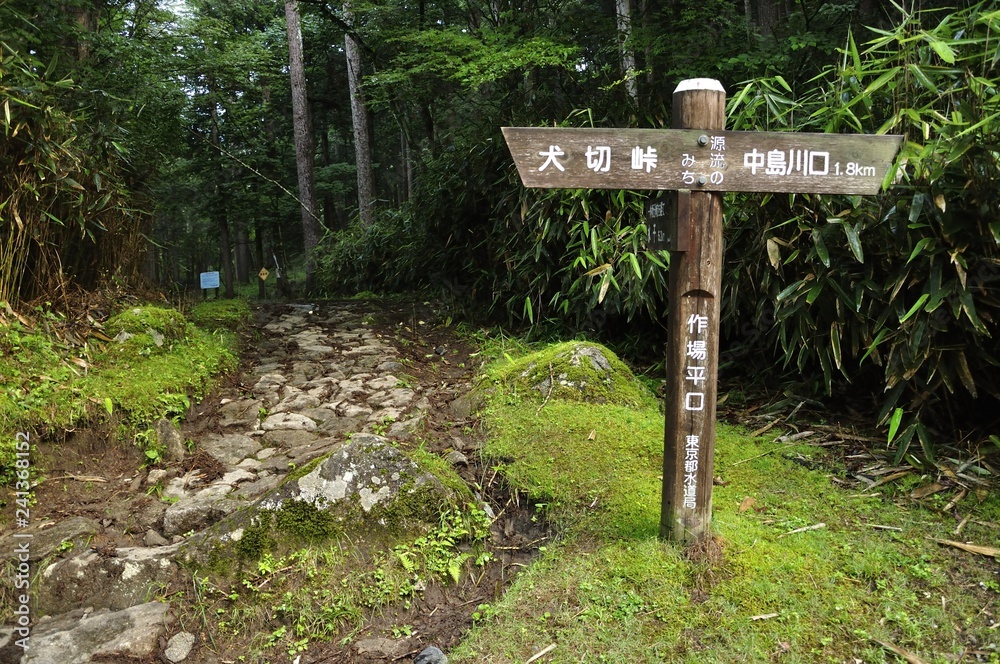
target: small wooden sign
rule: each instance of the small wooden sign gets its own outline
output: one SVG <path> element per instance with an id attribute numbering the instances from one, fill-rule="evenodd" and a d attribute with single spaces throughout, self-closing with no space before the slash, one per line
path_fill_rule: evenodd
<path id="1" fill-rule="evenodd" d="M 212 289 L 220 287 L 220 274 L 217 270 L 213 272 L 206 272 L 200 273 L 200 285 L 201 289 Z"/>
<path id="2" fill-rule="evenodd" d="M 780 132 L 746 132 L 692 129 L 506 128 L 502 130 L 525 187 L 660 190 L 838 193 L 843 194 L 878 194 L 902 140 L 902 136 L 829 134 Z"/>
<path id="3" fill-rule="evenodd" d="M 258 274 L 259 279 L 262 281 L 266 281 L 269 275 L 269 271 L 265 268 L 262 267 Z"/>
<path id="4" fill-rule="evenodd" d="M 678 214 L 679 207 L 690 206 L 690 190 L 664 193 L 650 200 L 646 207 L 647 247 L 652 250 L 660 250 L 684 252 L 688 250 L 688 246 L 690 235 L 690 214 Z"/>

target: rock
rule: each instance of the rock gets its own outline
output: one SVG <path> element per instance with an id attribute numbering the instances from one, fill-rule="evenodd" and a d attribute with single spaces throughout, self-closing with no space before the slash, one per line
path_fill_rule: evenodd
<path id="1" fill-rule="evenodd" d="M 167 537 L 183 534 L 189 531 L 199 531 L 221 519 L 236 510 L 238 505 L 218 494 L 219 488 L 206 494 L 201 494 L 183 499 L 172 505 L 165 512 L 163 522 L 163 532 Z"/>
<path id="2" fill-rule="evenodd" d="M 173 620 L 168 612 L 169 605 L 157 602 L 151 602 L 112 612 L 100 611 L 83 615 L 72 614 L 39 624 L 33 629 L 30 639 L 30 647 L 24 653 L 21 664 L 83 664 L 99 657 L 103 662 L 112 657 L 120 659 L 147 659 L 155 656 L 159 647 L 159 640 Z"/>
<path id="3" fill-rule="evenodd" d="M 367 401 L 370 406 L 378 408 L 403 408 L 413 401 L 415 394 L 413 390 L 406 388 L 394 388 L 374 393 Z"/>
<path id="4" fill-rule="evenodd" d="M 469 392 L 458 397 L 451 402 L 448 407 L 449 412 L 458 420 L 467 420 L 482 406 L 483 401 L 481 397 L 472 392 Z"/>
<path id="5" fill-rule="evenodd" d="M 188 632 L 181 632 L 171 637 L 163 654 L 168 661 L 175 664 L 184 661 L 190 653 L 195 643 L 195 636 Z"/>
<path id="6" fill-rule="evenodd" d="M 318 435 L 312 431 L 297 429 L 279 429 L 266 432 L 263 437 L 263 442 L 272 448 L 276 448 L 287 449 L 310 444 L 318 438 Z"/>
<path id="7" fill-rule="evenodd" d="M 370 390 L 374 391 L 391 389 L 396 387 L 399 381 L 396 377 L 390 374 L 377 377 L 368 381 L 367 385 Z"/>
<path id="8" fill-rule="evenodd" d="M 408 440 L 412 435 L 419 428 L 423 421 L 423 415 L 418 415 L 409 419 L 398 422 L 394 422 L 389 428 L 387 435 L 391 438 L 401 440 Z"/>
<path id="9" fill-rule="evenodd" d="M 202 565 L 211 557 L 222 559 L 248 554 L 246 546 L 260 556 L 261 546 L 279 545 L 291 537 L 315 540 L 344 533 L 357 538 L 372 536 L 378 529 L 423 528 L 422 524 L 439 522 L 442 508 L 456 502 L 456 495 L 433 474 L 423 469 L 385 438 L 370 434 L 358 433 L 301 477 L 290 479 L 209 529 L 190 538 L 183 551 L 184 559 Z M 247 545 L 244 534 L 252 528 L 257 535 Z M 235 545 L 236 551 L 217 550 Z M 295 529 L 304 526 L 307 530 L 301 531 Z"/>
<path id="10" fill-rule="evenodd" d="M 179 566 L 171 559 L 177 549 L 171 545 L 151 548 L 141 547 L 119 548 L 109 557 L 90 550 L 60 561 L 45 568 L 39 578 L 37 601 L 37 615 L 57 615 L 85 607 L 118 611 L 140 604 L 153 592 L 167 586 L 179 578 Z"/>
<path id="11" fill-rule="evenodd" d="M 407 651 L 407 640 L 397 640 L 376 637 L 358 640 L 354 645 L 357 655 L 361 657 L 394 660 Z"/>
<path id="12" fill-rule="evenodd" d="M 552 345 L 503 366 L 498 372 L 499 381 L 541 402 L 547 399 L 558 399 L 634 407 L 648 406 L 654 403 L 654 396 L 610 350 L 598 344 L 578 340 Z"/>
<path id="13" fill-rule="evenodd" d="M 218 412 L 220 426 L 224 427 L 237 426 L 245 428 L 256 428 L 259 424 L 261 410 L 264 406 L 263 401 L 256 399 L 243 399 L 225 404 Z"/>
<path id="14" fill-rule="evenodd" d="M 253 390 L 255 393 L 260 392 L 275 392 L 287 382 L 287 378 L 279 373 L 275 372 L 262 375 L 258 382 L 254 385 Z"/>
<path id="15" fill-rule="evenodd" d="M 176 477 L 170 480 L 161 492 L 162 497 L 167 500 L 179 500 L 188 497 L 187 484 L 187 476 L 182 477 Z"/>
<path id="16" fill-rule="evenodd" d="M 237 463 L 237 468 L 245 469 L 251 471 L 255 471 L 261 466 L 261 461 L 255 458 L 250 457 L 245 459 L 238 464 Z"/>
<path id="17" fill-rule="evenodd" d="M 18 547 L 26 541 L 30 542 L 28 553 L 28 562 L 34 562 L 63 551 L 79 551 L 93 535 L 100 530 L 99 524 L 94 520 L 84 517 L 77 516 L 65 519 L 54 524 L 40 524 L 16 531 L 20 535 L 30 534 L 32 539 L 14 538 L 12 533 L 0 538 L 0 551 L 5 552 L 19 551 Z"/>
<path id="18" fill-rule="evenodd" d="M 152 547 L 167 546 L 171 542 L 154 530 L 150 529 L 145 534 L 143 541 L 146 547 Z"/>
<path id="19" fill-rule="evenodd" d="M 345 418 L 355 419 L 356 418 L 365 418 L 369 416 L 374 412 L 372 408 L 352 403 L 343 403 L 337 406 L 337 410 L 338 414 Z"/>
<path id="20" fill-rule="evenodd" d="M 223 477 L 212 482 L 212 487 L 221 486 L 231 489 L 236 487 L 239 483 L 257 479 L 256 474 L 246 469 L 237 467 L 225 473 Z M 200 492 L 199 495 L 201 495 L 205 492 Z"/>
<path id="21" fill-rule="evenodd" d="M 468 457 L 464 454 L 456 450 L 452 450 L 452 451 L 445 455 L 445 459 L 454 465 L 468 465 Z"/>
<path id="22" fill-rule="evenodd" d="M 277 475 L 271 475 L 261 478 L 254 482 L 249 482 L 242 485 L 231 495 L 238 498 L 247 499 L 252 499 L 262 495 L 265 493 L 274 489 L 280 484 L 281 478 Z"/>
<path id="23" fill-rule="evenodd" d="M 169 420 L 165 418 L 161 418 L 153 425 L 157 435 L 157 441 L 164 449 L 164 456 L 167 461 L 172 462 L 177 462 L 183 460 L 187 450 L 184 442 L 184 438 L 179 429 Z"/>
<path id="24" fill-rule="evenodd" d="M 424 485 L 429 485 L 444 490 L 439 480 L 431 474 L 424 471 L 385 438 L 370 434 L 355 434 L 349 443 L 334 453 L 312 471 L 295 481 L 289 483 L 290 498 L 324 506 L 349 498 L 349 502 L 356 501 L 364 512 L 370 512 L 376 505 L 393 500 L 403 491 L 411 494 Z"/>
<path id="25" fill-rule="evenodd" d="M 258 441 L 244 434 L 235 433 L 219 435 L 209 435 L 199 442 L 199 447 L 218 461 L 228 466 L 234 466 L 244 459 L 255 455 L 262 447 Z"/>
<path id="26" fill-rule="evenodd" d="M 336 413 L 332 408 L 312 407 L 310 408 L 302 409 L 298 412 L 323 425 L 322 424 L 329 420 L 337 417 Z"/>
<path id="27" fill-rule="evenodd" d="M 305 416 L 297 413 L 278 413 L 267 417 L 262 424 L 262 428 L 266 431 L 271 431 L 281 429 L 303 430 L 310 431 L 316 429 L 316 423 L 312 420 Z"/>
<path id="28" fill-rule="evenodd" d="M 448 664 L 448 659 L 441 650 L 434 646 L 428 646 L 417 655 L 413 664 Z"/>
<path id="29" fill-rule="evenodd" d="M 394 360 L 389 360 L 383 362 L 376 367 L 378 371 L 383 372 L 399 372 L 405 369 L 404 365 Z"/>
<path id="30" fill-rule="evenodd" d="M 146 484 L 149 486 L 153 486 L 155 485 L 166 477 L 169 471 L 162 469 L 152 469 L 149 473 L 146 479 Z"/>

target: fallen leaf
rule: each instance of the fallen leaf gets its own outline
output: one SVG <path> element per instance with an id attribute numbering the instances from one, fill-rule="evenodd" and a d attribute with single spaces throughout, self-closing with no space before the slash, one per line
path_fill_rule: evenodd
<path id="1" fill-rule="evenodd" d="M 595 440 L 596 438 L 596 430 L 592 430 L 588 436 L 588 440 Z"/>
<path id="2" fill-rule="evenodd" d="M 758 503 L 754 497 L 746 496 L 742 501 L 738 509 L 738 513 L 744 513 L 752 507 Z"/>
<path id="3" fill-rule="evenodd" d="M 880 479 L 872 484 L 869 488 L 874 488 L 890 482 L 910 474 L 910 471 L 901 471 L 891 474 Z"/>
<path id="4" fill-rule="evenodd" d="M 910 497 L 914 499 L 921 499 L 945 489 L 944 485 L 936 482 L 920 487 L 911 492 Z"/>
<path id="5" fill-rule="evenodd" d="M 976 554 L 993 557 L 1000 560 L 1000 548 L 994 547 L 971 544 L 950 540 L 935 538 L 928 538 L 933 541 Z"/>

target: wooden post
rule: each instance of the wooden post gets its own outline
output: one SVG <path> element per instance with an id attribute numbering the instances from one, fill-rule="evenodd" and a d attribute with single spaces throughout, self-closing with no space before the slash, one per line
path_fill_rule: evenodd
<path id="1" fill-rule="evenodd" d="M 710 537 L 718 361 L 718 343 L 721 289 L 723 229 L 721 206 L 722 194 L 694 190 L 700 185 L 708 184 L 703 176 L 688 190 L 677 191 L 678 229 L 688 228 L 687 251 L 672 251 L 669 272 L 669 296 L 665 433 L 660 534 L 663 539 L 691 543 Z M 680 129 L 723 130 L 725 122 L 725 92 L 720 83 L 711 79 L 692 79 L 680 82 L 673 95 L 673 127 Z M 724 145 L 713 145 L 707 132 L 703 141 L 699 140 L 699 153 L 690 156 L 703 164 L 712 158 L 725 159 Z"/>

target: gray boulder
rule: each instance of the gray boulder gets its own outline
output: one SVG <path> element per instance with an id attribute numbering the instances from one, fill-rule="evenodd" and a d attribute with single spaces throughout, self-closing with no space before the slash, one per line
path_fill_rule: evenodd
<path id="1" fill-rule="evenodd" d="M 167 604 L 150 602 L 113 612 L 101 611 L 92 613 L 76 612 L 39 624 L 32 630 L 28 649 L 24 651 L 19 664 L 82 664 L 98 658 L 103 662 L 112 657 L 131 660 L 152 658 L 158 652 L 159 640 L 173 620 Z"/>

